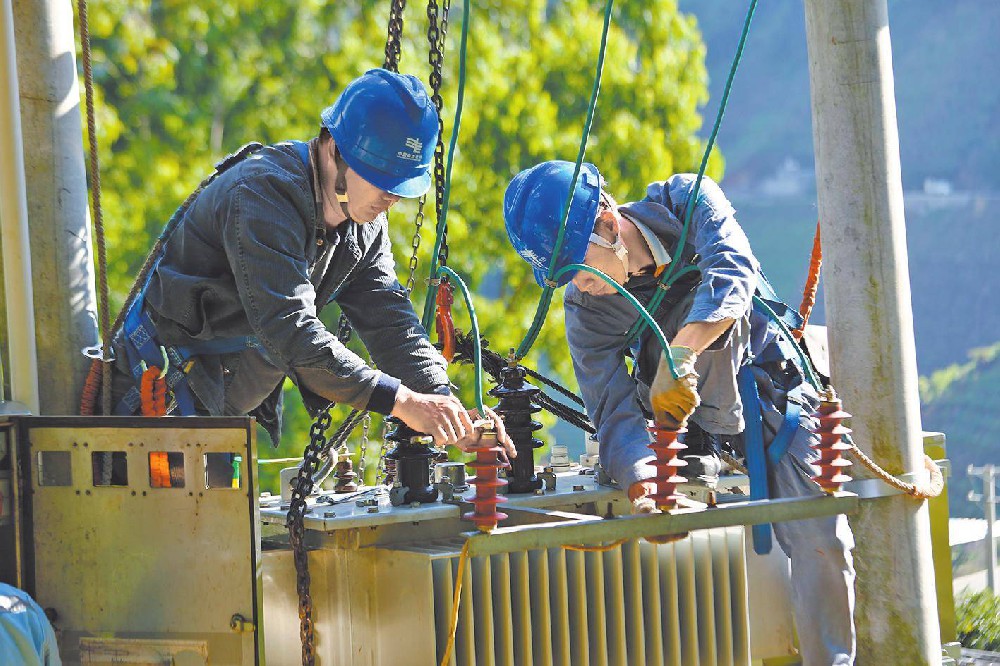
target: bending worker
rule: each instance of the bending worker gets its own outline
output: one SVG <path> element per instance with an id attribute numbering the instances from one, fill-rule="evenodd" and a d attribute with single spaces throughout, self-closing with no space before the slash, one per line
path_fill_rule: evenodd
<path id="1" fill-rule="evenodd" d="M 417 431 L 433 435 L 437 444 L 463 447 L 475 437 L 470 414 L 450 391 L 445 361 L 428 339 L 395 272 L 386 212 L 398 199 L 420 197 L 430 188 L 434 147 L 438 132 L 438 114 L 422 83 L 414 77 L 374 68 L 349 84 L 333 104 L 322 112 L 320 135 L 307 143 L 289 142 L 243 151 L 220 164 L 213 179 L 174 217 L 180 221 L 168 235 L 163 250 L 140 295 L 131 304 L 122 330 L 116 334 L 115 414 L 145 412 L 141 376 L 152 367 L 165 369 L 173 414 L 256 415 L 276 444 L 280 435 L 282 385 L 286 375 L 296 383 L 311 410 L 336 402 L 397 417 Z M 380 369 L 373 369 L 351 351 L 320 321 L 319 312 L 335 300 Z M 490 413 L 505 442 L 501 421 Z"/>
<path id="2" fill-rule="evenodd" d="M 656 511 L 648 495 L 655 492 L 647 418 L 655 416 L 657 422 L 687 426 L 687 465 L 679 473 L 712 486 L 722 468 L 718 453 L 727 448 L 743 455 L 744 410 L 761 410 L 765 444 L 772 444 L 788 413 L 799 415 L 786 430 L 787 453 L 768 469 L 770 492 L 779 498 L 819 495 L 809 463 L 819 458 L 809 446 L 815 438 L 810 429 L 818 395 L 804 379 L 793 348 L 779 336 L 777 327 L 751 306 L 755 292 L 774 298 L 728 201 L 717 184 L 705 177 L 701 183 L 681 261 L 698 267 L 673 284 L 654 316 L 669 341 L 679 378 L 670 372 L 656 337 L 647 329 L 631 351 L 626 336 L 639 316 L 626 299 L 598 277 L 584 271 L 566 272 L 554 287 L 569 283 L 564 297 L 566 334 L 585 406 L 597 429 L 602 465 L 627 492 L 637 513 Z M 644 200 L 619 206 L 605 190 L 603 180 L 595 166 L 584 164 L 570 203 L 564 241 L 555 268 L 580 262 L 609 274 L 644 304 L 656 293 L 658 277 L 674 256 L 696 177 L 685 173 L 648 185 Z M 845 515 L 775 524 L 775 533 L 792 566 L 793 599 L 803 660 L 808 666 L 852 664 L 855 655 L 853 537 Z M 544 287 L 575 167 L 572 163 L 551 160 L 515 175 L 505 193 L 504 212 L 507 231 L 514 248 L 532 267 L 537 282 Z M 748 376 L 758 405 L 743 404 L 738 373 Z M 627 372 L 626 353 L 635 358 L 635 375 Z"/>

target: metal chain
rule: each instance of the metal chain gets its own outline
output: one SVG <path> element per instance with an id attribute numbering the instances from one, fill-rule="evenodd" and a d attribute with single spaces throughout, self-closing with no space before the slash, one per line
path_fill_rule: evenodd
<path id="1" fill-rule="evenodd" d="M 331 413 L 327 409 L 315 420 L 310 429 L 310 442 L 305 449 L 301 466 L 297 475 L 292 484 L 292 496 L 286 520 L 296 573 L 296 581 L 299 600 L 300 636 L 302 647 L 302 666 L 315 666 L 314 627 L 312 616 L 312 601 L 310 593 L 310 575 L 308 565 L 308 556 L 304 541 L 305 534 L 304 519 L 306 508 L 306 499 L 313 489 L 312 476 L 320 462 L 320 452 L 326 445 L 325 434 L 332 423 Z"/>
<path id="2" fill-rule="evenodd" d="M 292 495 L 286 520 L 296 573 L 296 581 L 299 600 L 300 632 L 303 666 L 314 666 L 315 658 L 313 610 L 310 589 L 311 579 L 308 566 L 308 556 L 304 540 L 305 535 L 304 518 L 307 508 L 306 498 L 311 494 L 316 482 L 313 476 L 325 455 L 342 444 L 350 433 L 367 413 L 355 409 L 328 440 L 324 435 L 332 424 L 332 417 L 328 408 L 319 415 L 310 428 L 310 442 L 303 453 L 303 460 L 296 477 L 291 483 Z"/>
<path id="3" fill-rule="evenodd" d="M 393 72 L 398 72 L 398 67 L 401 51 L 401 40 L 403 29 L 403 15 L 406 3 L 406 0 L 392 0 L 388 25 L 388 34 L 385 49 L 385 59 L 383 68 Z"/>
<path id="4" fill-rule="evenodd" d="M 389 431 L 389 424 L 387 419 L 383 418 L 383 423 L 380 449 L 376 477 L 376 486 L 381 486 L 385 484 L 387 475 L 386 466 L 386 455 L 388 451 L 387 438 Z"/>
<path id="5" fill-rule="evenodd" d="M 438 112 L 438 136 L 434 154 L 435 206 L 436 219 L 440 220 L 442 212 L 445 182 L 443 126 L 443 101 L 441 93 L 445 43 L 450 9 L 450 0 L 443 0 L 442 5 L 438 6 L 437 0 L 428 0 L 427 8 L 428 26 L 427 38 L 430 46 L 428 60 L 431 70 L 429 79 L 432 93 L 431 98 Z M 438 256 L 438 265 L 447 265 L 448 254 L 447 233 L 447 224 L 442 229 L 442 241 Z"/>
<path id="6" fill-rule="evenodd" d="M 367 451 L 369 440 L 369 431 L 371 423 L 371 417 L 370 413 L 366 413 L 362 422 L 362 436 L 359 453 L 359 469 L 358 473 L 361 481 L 361 485 L 365 485 L 365 478 Z"/>
<path id="7" fill-rule="evenodd" d="M 426 195 L 422 195 L 418 200 L 418 208 L 415 219 L 414 226 L 414 233 L 411 244 L 412 252 L 409 262 L 409 273 L 406 284 L 406 292 L 408 297 L 412 293 L 415 283 L 415 276 L 418 266 L 418 252 L 421 241 L 421 231 L 423 223 L 425 219 L 424 209 L 426 200 Z"/>

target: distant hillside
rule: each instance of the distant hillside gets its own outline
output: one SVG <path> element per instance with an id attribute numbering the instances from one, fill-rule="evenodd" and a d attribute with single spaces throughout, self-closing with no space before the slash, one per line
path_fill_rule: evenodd
<path id="1" fill-rule="evenodd" d="M 1000 464 L 1000 423 L 997 408 L 1000 403 L 1000 341 L 992 346 L 973 350 L 967 363 L 951 366 L 921 380 L 922 419 L 924 429 L 944 431 L 947 436 L 947 451 L 952 464 L 952 478 L 949 493 L 952 516 L 982 517 L 981 507 L 967 501 L 966 496 L 973 487 L 966 474 L 968 465 Z M 983 489 L 977 481 L 974 488 L 978 493 Z"/>
<path id="2" fill-rule="evenodd" d="M 1000 134 L 996 130 L 1000 96 L 1000 3 L 975 0 L 889 0 L 889 16 L 904 186 L 909 189 L 921 188 L 925 178 L 945 178 L 964 190 L 1000 189 Z M 813 156 L 804 8 L 803 2 L 759 2 L 718 143 L 727 160 L 726 182 L 732 187 L 757 182 L 773 172 L 788 156 L 811 168 Z M 680 0 L 680 8 L 697 16 L 706 44 L 711 98 L 704 112 L 707 122 L 714 118 L 748 4 L 731 0 Z"/>

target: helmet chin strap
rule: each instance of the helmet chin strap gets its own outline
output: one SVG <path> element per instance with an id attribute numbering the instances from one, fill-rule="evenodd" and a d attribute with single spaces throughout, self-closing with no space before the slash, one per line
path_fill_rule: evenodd
<path id="1" fill-rule="evenodd" d="M 347 192 L 347 184 L 346 177 L 348 166 L 336 144 L 334 147 L 334 156 L 336 169 L 335 184 L 335 190 L 336 198 L 339 203 L 346 217 L 351 220 L 351 215 L 348 208 L 349 198 Z"/>

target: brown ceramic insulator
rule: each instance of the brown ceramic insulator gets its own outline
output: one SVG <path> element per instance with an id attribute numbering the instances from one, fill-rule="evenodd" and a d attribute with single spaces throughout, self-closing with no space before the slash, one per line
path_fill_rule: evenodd
<path id="1" fill-rule="evenodd" d="M 812 464 L 817 471 L 813 479 L 827 494 L 842 491 L 843 484 L 851 480 L 851 477 L 843 472 L 853 464 L 844 457 L 845 452 L 851 450 L 851 445 L 843 441 L 843 436 L 851 432 L 851 429 L 842 425 L 843 420 L 852 416 L 842 409 L 842 404 L 832 388 L 825 393 L 817 411 L 813 415 L 819 424 L 812 431 L 819 436 L 819 441 L 811 447 L 819 453 L 820 459 Z"/>
<path id="2" fill-rule="evenodd" d="M 653 466 L 656 470 L 656 474 L 650 481 L 655 482 L 657 489 L 656 493 L 650 496 L 660 511 L 667 511 L 674 508 L 679 497 L 676 493 L 676 487 L 679 483 L 683 483 L 688 479 L 678 474 L 680 468 L 686 466 L 687 462 L 679 458 L 679 453 L 688 447 L 684 444 L 678 441 L 678 436 L 687 430 L 683 428 L 675 429 L 655 425 L 647 429 L 654 435 L 654 441 L 648 446 L 654 453 L 655 459 L 646 464 Z"/>
<path id="3" fill-rule="evenodd" d="M 343 493 L 354 492 L 358 490 L 358 486 L 356 482 L 357 475 L 353 470 L 353 463 L 350 458 L 344 458 L 337 463 L 335 467 L 335 473 L 336 483 L 334 489 L 334 493 Z"/>
<path id="4" fill-rule="evenodd" d="M 475 511 L 463 514 L 463 519 L 472 521 L 480 531 L 491 532 L 499 522 L 507 518 L 507 515 L 496 510 L 497 504 L 506 501 L 506 497 L 498 496 L 498 489 L 507 485 L 507 481 L 497 476 L 501 465 L 499 455 L 502 450 L 498 444 L 495 430 L 486 429 L 477 446 L 467 449 L 476 454 L 476 459 L 467 465 L 475 470 L 475 476 L 467 481 L 474 486 L 475 494 L 465 499 L 474 505 Z"/>

